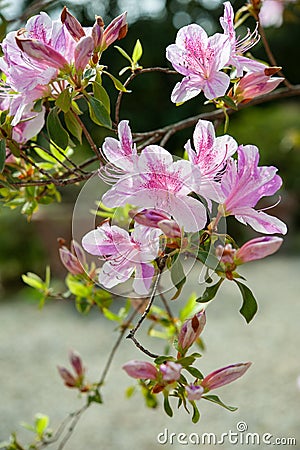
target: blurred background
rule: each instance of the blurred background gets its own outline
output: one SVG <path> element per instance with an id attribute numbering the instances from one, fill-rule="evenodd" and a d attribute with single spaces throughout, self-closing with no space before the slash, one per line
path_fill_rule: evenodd
<path id="1" fill-rule="evenodd" d="M 255 144 L 261 149 L 261 164 L 277 166 L 284 182 L 281 194 L 281 203 L 270 212 L 288 223 L 289 233 L 279 254 L 271 259 L 246 268 L 245 272 L 261 306 L 257 319 L 247 328 L 237 313 L 239 298 L 229 282 L 223 297 L 228 304 L 222 309 L 217 302 L 211 306 L 207 330 L 208 354 L 205 369 L 213 370 L 216 366 L 245 359 L 254 360 L 251 376 L 228 389 L 226 397 L 243 406 L 234 416 L 211 405 L 204 405 L 203 419 L 197 430 L 223 432 L 233 429 L 237 421 L 245 419 L 253 432 L 268 432 L 284 436 L 299 435 L 300 392 L 297 386 L 297 377 L 300 373 L 298 317 L 300 312 L 297 292 L 300 288 L 299 274 L 300 226 L 300 99 L 295 97 L 245 109 L 231 117 L 228 132 L 241 144 Z M 0 294 L 1 298 L 0 367 L 0 440 L 8 437 L 21 420 L 28 421 L 41 406 L 44 413 L 53 413 L 55 424 L 78 405 L 73 393 L 65 392 L 55 372 L 55 364 L 64 362 L 69 348 L 77 348 L 87 358 L 93 372 L 105 358 L 104 350 L 116 335 L 108 324 L 96 314 L 85 317 L 78 316 L 73 305 L 53 303 L 40 312 L 34 299 L 34 293 L 22 284 L 21 274 L 31 271 L 43 276 L 46 264 L 50 263 L 55 280 L 63 279 L 66 274 L 58 259 L 57 236 L 70 240 L 73 206 L 80 189 L 78 185 L 62 190 L 63 204 L 41 208 L 30 223 L 17 210 L 11 211 L 2 206 L 0 212 Z M 137 39 L 141 40 L 144 50 L 141 63 L 144 67 L 169 66 L 165 56 L 165 47 L 174 41 L 178 28 L 193 22 L 200 24 L 210 34 L 220 30 L 218 19 L 223 13 L 222 0 L 164 0 L 40 1 L 18 0 L 18 2 L 2 2 L 0 34 L 4 37 L 7 30 L 21 28 L 28 16 L 44 10 L 57 19 L 64 4 L 86 27 L 93 24 L 95 15 L 102 16 L 106 24 L 124 10 L 128 11 L 129 31 L 127 37 L 118 44 L 130 54 Z M 130 383 L 119 367 L 126 359 L 133 357 L 131 343 L 126 343 L 107 389 L 107 400 L 111 402 L 108 413 L 95 411 L 67 448 L 75 450 L 108 448 L 115 449 L 156 448 L 155 436 L 167 426 L 172 431 L 192 432 L 196 430 L 187 416 L 179 415 L 174 422 L 141 406 L 137 398 L 126 402 L 122 392 Z M 133 131 L 148 131 L 208 110 L 200 96 L 177 108 L 170 102 L 170 94 L 179 76 L 154 73 L 137 77 L 131 85 L 133 93 L 124 96 L 121 111 L 121 118 L 130 120 Z M 287 79 L 294 84 L 299 83 L 300 37 L 300 1 L 286 5 L 283 26 L 266 30 L 272 50 Z M 113 48 L 108 48 L 102 60 L 116 76 L 125 63 L 124 58 Z M 169 151 L 180 156 L 185 142 L 191 137 L 192 128 L 173 135 L 166 147 Z M 240 244 L 256 234 L 247 228 L 228 220 L 228 228 Z M 101 145 L 103 134 L 99 127 L 88 124 L 94 139 Z M 263 45 L 259 43 L 252 51 L 256 57 L 266 61 Z M 276 203 L 278 197 L 260 202 L 262 208 Z M 106 87 L 114 100 L 117 95 L 108 81 Z M 243 5 L 244 1 L 231 1 L 235 10 Z M 195 287 L 191 282 L 185 294 L 197 288 L 195 275 Z M 89 152 L 88 145 L 84 144 L 77 152 Z M 112 424 L 121 431 L 113 434 Z M 245 25 L 254 28 L 254 20 Z M 242 26 L 241 36 L 247 31 Z"/>

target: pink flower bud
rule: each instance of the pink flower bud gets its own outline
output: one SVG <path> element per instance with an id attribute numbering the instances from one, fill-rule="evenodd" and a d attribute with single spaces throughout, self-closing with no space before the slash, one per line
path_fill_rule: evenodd
<path id="1" fill-rule="evenodd" d="M 127 14 L 125 11 L 124 13 L 115 18 L 107 27 L 104 31 L 103 36 L 101 47 L 102 50 L 104 50 L 110 45 L 117 40 L 119 40 L 125 37 L 127 33 L 128 29 L 128 25 L 126 21 L 126 18 Z"/>
<path id="2" fill-rule="evenodd" d="M 137 212 L 133 210 L 129 211 L 129 216 L 133 219 L 138 223 L 142 225 L 156 228 L 160 228 L 159 226 L 159 222 L 166 220 L 170 220 L 170 216 L 167 214 L 159 210 L 153 209 L 144 209 L 141 211 Z"/>
<path id="3" fill-rule="evenodd" d="M 74 40 L 79 41 L 82 37 L 86 36 L 83 28 L 79 22 L 68 10 L 66 6 L 65 6 L 62 11 L 61 16 L 61 21 L 66 27 L 69 32 L 74 39 Z"/>
<path id="4" fill-rule="evenodd" d="M 104 29 L 104 23 L 101 17 L 97 15 L 95 23 L 92 29 L 92 37 L 94 41 L 94 46 L 96 51 L 98 51 L 100 49 L 103 37 Z"/>
<path id="5" fill-rule="evenodd" d="M 276 252 L 280 247 L 284 239 L 276 236 L 266 236 L 253 239 L 244 244 L 242 247 L 237 250 L 234 256 L 234 261 L 236 265 L 242 264 L 247 262 L 264 258 Z"/>
<path id="6" fill-rule="evenodd" d="M 238 102 L 245 102 L 249 101 L 254 98 L 259 96 L 270 92 L 276 88 L 284 79 L 279 77 L 275 78 L 271 78 L 271 74 L 277 73 L 273 70 L 277 69 L 276 72 L 282 68 L 271 68 L 266 67 L 264 70 L 251 73 L 251 72 L 248 73 L 237 83 L 234 96 Z"/>
<path id="7" fill-rule="evenodd" d="M 181 238 L 181 230 L 178 224 L 173 220 L 162 220 L 158 222 L 158 226 L 163 232 L 167 237 L 172 238 L 172 239 Z"/>
<path id="8" fill-rule="evenodd" d="M 65 69 L 68 67 L 68 63 L 66 59 L 58 52 L 48 45 L 43 43 L 43 42 L 32 39 L 23 39 L 16 36 L 16 42 L 19 48 L 30 58 L 34 60 L 39 62 L 43 67 L 52 67 L 58 69 Z"/>
<path id="9" fill-rule="evenodd" d="M 130 376 L 137 379 L 150 379 L 155 380 L 157 377 L 157 371 L 156 367 L 152 364 L 148 362 L 143 361 L 131 360 L 124 364 L 122 367 L 127 373 Z"/>
<path id="10" fill-rule="evenodd" d="M 92 37 L 90 36 L 86 36 L 88 37 L 85 37 L 80 40 L 75 48 L 74 54 L 75 64 L 75 68 L 77 72 L 81 72 L 85 69 L 91 58 L 93 53 L 94 47 L 94 41 Z"/>
<path id="11" fill-rule="evenodd" d="M 181 371 L 182 369 L 182 365 L 178 363 L 176 363 L 172 361 L 168 361 L 165 363 L 160 365 L 160 372 L 162 373 L 162 377 L 164 381 L 175 381 L 179 380 Z"/>
<path id="12" fill-rule="evenodd" d="M 202 380 L 201 385 L 205 390 L 212 390 L 220 387 L 230 383 L 234 381 L 240 377 L 247 371 L 251 364 L 251 361 L 246 363 L 242 363 L 234 364 L 224 367 L 213 372 L 208 375 Z"/>
<path id="13" fill-rule="evenodd" d="M 81 248 L 77 242 L 73 241 L 71 245 L 74 252 L 71 252 L 63 243 L 59 249 L 59 253 L 61 261 L 65 267 L 71 274 L 76 275 L 83 274 L 84 272 L 85 256 L 84 258 L 83 252 Z M 79 258 L 76 257 L 78 253 Z M 81 249 L 79 252 L 79 248 Z"/>
<path id="14" fill-rule="evenodd" d="M 83 366 L 81 357 L 77 351 L 72 350 L 69 355 L 70 362 L 77 375 L 81 378 L 83 377 L 85 372 L 85 368 Z"/>
<path id="15" fill-rule="evenodd" d="M 202 331 L 206 323 L 206 317 L 205 312 L 206 311 L 202 310 L 196 314 L 191 318 L 184 322 L 179 333 L 178 340 L 178 347 L 180 354 L 184 354 L 198 338 Z"/>
<path id="16" fill-rule="evenodd" d="M 191 384 L 187 386 L 186 385 L 185 389 L 187 396 L 188 400 L 191 401 L 199 400 L 204 392 L 204 388 L 202 386 L 198 385 Z"/>
<path id="17" fill-rule="evenodd" d="M 76 385 L 76 379 L 69 371 L 69 370 L 64 367 L 60 366 L 57 366 L 57 368 L 61 377 L 64 381 L 65 385 L 69 387 L 75 387 Z"/>

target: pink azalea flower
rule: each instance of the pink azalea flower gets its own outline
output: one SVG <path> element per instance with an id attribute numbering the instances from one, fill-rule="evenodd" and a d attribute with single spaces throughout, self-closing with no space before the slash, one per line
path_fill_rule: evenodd
<path id="1" fill-rule="evenodd" d="M 208 375 L 202 380 L 201 385 L 205 390 L 210 390 L 218 388 L 230 383 L 241 377 L 249 368 L 251 365 L 251 361 L 246 363 L 239 363 L 230 365 L 217 370 L 213 372 Z"/>
<path id="2" fill-rule="evenodd" d="M 171 382 L 179 380 L 182 368 L 182 364 L 176 363 L 172 361 L 168 361 L 165 363 L 160 365 L 160 371 L 162 375 L 162 379 L 165 381 Z"/>
<path id="3" fill-rule="evenodd" d="M 158 209 L 166 213 L 171 215 L 180 227 L 184 227 L 185 231 L 197 231 L 203 228 L 206 223 L 206 211 L 204 205 L 197 200 L 187 195 L 196 190 L 200 183 L 201 178 L 200 173 L 190 162 L 184 160 L 173 162 L 172 155 L 160 146 L 152 145 L 145 148 L 140 155 L 137 160 L 135 171 L 124 176 L 107 192 L 103 195 L 102 200 L 103 204 L 109 207 L 121 206 L 128 203 L 140 207 Z"/>
<path id="4" fill-rule="evenodd" d="M 266 257 L 276 252 L 280 247 L 282 245 L 283 239 L 279 237 L 275 236 L 265 236 L 252 239 L 244 244 L 244 245 L 235 252 L 234 257 L 234 261 L 236 265 L 242 264 L 248 262 L 261 259 Z"/>
<path id="5" fill-rule="evenodd" d="M 244 38 L 240 39 L 236 34 L 234 27 L 234 12 L 231 3 L 227 1 L 224 4 L 224 15 L 220 18 L 220 22 L 225 34 L 229 39 L 231 48 L 229 60 L 225 63 L 232 65 L 236 68 L 236 72 L 237 77 L 242 76 L 244 70 L 247 71 L 252 71 L 261 70 L 267 66 L 259 62 L 243 56 L 243 54 L 251 48 L 259 41 L 260 37 L 256 29 L 251 35 L 249 29 L 247 34 Z"/>
<path id="6" fill-rule="evenodd" d="M 234 215 L 236 219 L 244 224 L 248 224 L 255 230 L 259 232 L 272 234 L 277 233 L 286 234 L 287 228 L 285 224 L 277 218 L 260 211 L 253 209 L 262 197 L 275 194 L 281 186 L 282 182 L 281 178 L 276 173 L 278 168 L 271 166 L 264 166 L 258 167 L 259 157 L 259 153 L 258 148 L 252 145 L 247 145 L 238 147 L 238 162 L 232 159 L 228 160 L 226 171 L 221 180 L 221 186 L 225 199 L 222 206 L 224 215 Z"/>
<path id="7" fill-rule="evenodd" d="M 200 385 L 190 384 L 185 387 L 185 390 L 187 395 L 187 399 L 190 401 L 200 400 L 204 392 L 204 388 Z"/>
<path id="8" fill-rule="evenodd" d="M 230 81 L 230 77 L 221 71 L 228 61 L 230 54 L 230 43 L 227 36 L 217 33 L 209 38 L 204 29 L 195 23 L 182 28 L 178 31 L 175 44 L 169 45 L 166 50 L 166 57 L 172 64 L 175 70 L 184 76 L 183 80 L 175 85 L 172 93 L 171 100 L 175 103 L 182 103 L 196 96 L 202 91 L 207 99 L 212 99 L 224 95 L 229 85 Z"/>
<path id="9" fill-rule="evenodd" d="M 13 125 L 12 137 L 16 142 L 21 143 L 25 143 L 30 139 L 38 134 L 42 129 L 44 125 L 44 119 L 45 109 L 43 106 L 41 112 L 37 112 L 31 111 L 30 105 L 24 105 L 24 109 L 22 111 L 22 115 L 18 121 L 16 119 L 16 115 L 11 123 L 12 127 Z"/>
<path id="10" fill-rule="evenodd" d="M 264 0 L 259 14 L 259 18 L 260 22 L 263 27 L 272 27 L 270 26 L 279 27 L 283 24 L 283 14 L 285 5 L 289 3 L 293 3 L 297 0 Z"/>
<path id="11" fill-rule="evenodd" d="M 136 224 L 134 230 L 131 235 L 125 230 L 115 225 L 111 226 L 106 220 L 101 226 L 85 235 L 82 240 L 82 246 L 88 253 L 98 256 L 106 261 L 100 270 L 99 281 L 103 286 L 109 289 L 120 283 L 127 281 L 135 271 L 135 278 L 133 284 L 133 288 L 139 295 L 146 295 L 149 291 L 154 273 L 154 268 L 152 261 L 158 256 L 159 250 L 159 242 L 160 230 L 152 229 Z"/>
<path id="12" fill-rule="evenodd" d="M 240 80 L 234 87 L 234 94 L 233 98 L 238 102 L 246 102 L 252 99 L 261 95 L 266 94 L 270 92 L 276 88 L 285 78 L 280 77 L 272 78 L 272 69 L 276 69 L 279 70 L 279 68 L 267 68 L 263 69 L 263 70 L 251 73 L 248 73 L 243 77 Z"/>
<path id="13" fill-rule="evenodd" d="M 200 169 L 201 175 L 201 183 L 198 187 L 197 192 L 207 199 L 211 199 L 220 202 L 220 186 L 218 182 L 218 177 L 220 180 L 220 175 L 226 163 L 226 160 L 236 152 L 238 146 L 236 142 L 231 136 L 227 135 L 216 137 L 214 128 L 211 122 L 204 120 L 199 120 L 194 131 L 193 138 L 194 150 L 192 147 L 190 139 L 186 144 L 185 148 L 188 154 L 189 159 L 194 165 Z"/>

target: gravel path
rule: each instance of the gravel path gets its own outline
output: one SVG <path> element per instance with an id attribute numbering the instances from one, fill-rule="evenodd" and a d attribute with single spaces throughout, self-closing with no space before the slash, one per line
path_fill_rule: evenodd
<path id="1" fill-rule="evenodd" d="M 296 445 L 275 445 L 280 447 L 300 449 L 300 390 L 297 386 L 297 378 L 300 374 L 299 350 L 300 346 L 299 329 L 300 306 L 299 297 L 300 287 L 299 260 L 274 258 L 244 267 L 243 273 L 247 278 L 260 304 L 260 310 L 253 323 L 247 326 L 238 312 L 241 301 L 237 288 L 230 282 L 225 282 L 216 300 L 208 308 L 208 321 L 203 337 L 207 345 L 207 350 L 198 366 L 205 373 L 230 363 L 251 360 L 253 365 L 245 376 L 234 384 L 223 388 L 217 392 L 226 404 L 240 406 L 236 413 L 231 413 L 205 401 L 201 402 L 202 419 L 197 425 L 193 425 L 188 415 L 178 410 L 171 420 L 162 411 L 146 409 L 137 393 L 131 400 L 124 399 L 124 389 L 133 383 L 119 367 L 129 359 L 143 358 L 130 342 L 124 341 L 114 361 L 108 382 L 103 392 L 105 405 L 91 407 L 80 422 L 72 438 L 66 446 L 65 450 L 146 450 L 162 448 L 178 449 L 198 447 L 195 445 L 183 445 L 177 442 L 178 433 L 194 433 L 215 432 L 218 437 L 229 430 L 236 431 L 237 423 L 243 421 L 248 425 L 248 433 L 272 433 L 271 443 L 277 437 L 294 437 L 298 441 Z M 71 305 L 49 304 L 40 312 L 31 302 L 1 302 L 0 355 L 0 440 L 7 439 L 11 431 L 15 430 L 26 440 L 30 440 L 30 432 L 22 429 L 18 423 L 22 421 L 30 422 L 36 412 L 42 412 L 51 416 L 51 423 L 54 429 L 67 414 L 82 405 L 75 392 L 65 389 L 57 374 L 56 365 L 66 363 L 68 349 L 77 349 L 84 357 L 91 380 L 100 373 L 108 351 L 117 337 L 112 324 L 105 321 L 96 314 L 85 317 L 79 316 Z M 157 442 L 157 435 L 167 428 L 169 433 L 177 433 L 173 444 L 162 445 Z M 224 445 L 201 445 L 202 448 L 222 447 L 226 449 L 244 447 L 241 443 L 233 445 L 227 441 Z M 267 444 L 256 445 L 244 446 L 254 448 L 271 448 Z M 150 342 L 153 351 L 158 342 Z M 192 290 L 190 286 L 185 288 L 186 293 Z"/>

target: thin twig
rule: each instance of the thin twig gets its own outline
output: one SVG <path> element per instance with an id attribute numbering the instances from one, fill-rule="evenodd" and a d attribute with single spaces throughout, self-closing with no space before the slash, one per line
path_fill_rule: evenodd
<path id="1" fill-rule="evenodd" d="M 270 62 L 272 66 L 278 66 L 277 62 L 271 49 L 267 38 L 264 29 L 260 23 L 259 21 L 259 33 L 261 37 L 266 53 Z M 292 89 L 293 85 L 286 79 L 282 71 L 281 70 L 277 72 L 277 74 L 285 78 L 284 79 L 283 83 L 287 86 L 288 89 Z"/>
<path id="2" fill-rule="evenodd" d="M 100 162 L 105 163 L 105 161 L 100 152 L 98 148 L 90 134 L 86 127 L 80 118 L 75 112 L 71 110 L 72 113 L 75 119 L 78 123 L 82 129 L 83 132 L 87 140 L 90 145 L 92 150 L 93 150 Z"/>
<path id="3" fill-rule="evenodd" d="M 76 412 L 72 415 L 74 415 L 74 417 L 70 426 L 66 434 L 59 445 L 57 450 L 62 450 L 72 435 L 74 431 L 75 428 L 84 412 L 89 408 L 90 404 L 88 403 L 86 404 Z"/>

